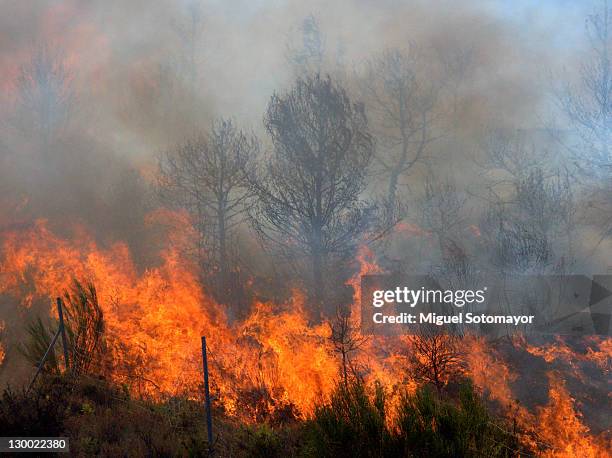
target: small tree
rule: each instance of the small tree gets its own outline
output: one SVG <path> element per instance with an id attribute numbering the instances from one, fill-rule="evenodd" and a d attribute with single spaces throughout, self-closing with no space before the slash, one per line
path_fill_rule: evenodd
<path id="1" fill-rule="evenodd" d="M 376 162 L 382 173 L 388 181 L 386 199 L 389 205 L 393 205 L 397 198 L 398 188 L 416 165 L 424 160 L 430 144 L 435 140 L 434 125 L 437 115 L 435 107 L 439 87 L 424 78 L 419 72 L 423 66 L 417 54 L 390 48 L 378 57 L 368 62 L 362 88 L 369 112 L 373 114 L 373 125 L 380 140 L 380 147 L 376 157 Z"/>
<path id="2" fill-rule="evenodd" d="M 230 241 L 236 227 L 242 222 L 252 193 L 247 185 L 247 171 L 256 159 L 259 149 L 259 144 L 256 137 L 237 128 L 232 120 L 221 119 L 214 122 L 210 132 L 165 153 L 159 161 L 158 186 L 163 199 L 170 204 L 187 209 L 193 219 L 199 234 L 198 245 L 198 257 L 205 271 L 214 272 L 219 286 L 218 293 L 220 300 L 228 300 L 229 275 L 235 265 L 230 256 L 229 247 Z"/>
<path id="3" fill-rule="evenodd" d="M 48 150 L 57 133 L 66 126 L 73 112 L 76 98 L 73 82 L 73 76 L 64 63 L 62 54 L 46 46 L 40 46 L 34 52 L 30 60 L 20 68 L 19 76 L 17 82 L 17 96 L 13 126 L 28 138 L 34 137 L 39 142 L 38 146 L 44 156 L 49 154 Z"/>
<path id="4" fill-rule="evenodd" d="M 570 265 L 573 259 L 573 236 L 575 212 L 576 212 L 571 183 L 568 178 L 559 172 L 546 176 L 542 168 L 535 168 L 526 174 L 512 180 L 509 195 L 504 198 L 499 198 L 491 204 L 482 221 L 481 226 L 485 241 L 490 246 L 491 262 L 502 274 L 523 273 L 545 273 L 552 268 L 560 271 Z M 561 256 L 555 257 L 555 240 L 566 238 L 566 248 Z"/>
<path id="5" fill-rule="evenodd" d="M 92 283 L 83 284 L 74 279 L 71 289 L 64 292 L 64 321 L 67 340 L 68 354 L 68 363 L 71 373 L 76 375 L 90 373 L 97 370 L 103 370 L 102 366 L 105 347 L 104 331 L 105 331 L 103 312 L 99 304 L 95 287 Z M 48 328 L 40 318 L 28 326 L 29 340 L 22 349 L 24 356 L 34 365 L 39 365 L 58 328 L 57 323 Z M 63 356 L 57 356 L 62 353 L 58 342 L 49 356 L 43 369 L 47 372 L 55 373 L 59 372 L 59 362 Z"/>
<path id="6" fill-rule="evenodd" d="M 467 199 L 457 188 L 453 181 L 448 179 L 437 181 L 431 173 L 426 176 L 423 193 L 417 201 L 422 228 L 434 235 L 437 239 L 443 260 L 448 260 L 454 258 L 453 248 L 457 246 L 453 239 L 464 227 L 466 222 L 465 205 Z"/>
<path id="7" fill-rule="evenodd" d="M 410 341 L 412 345 L 411 366 L 416 379 L 433 384 L 440 394 L 450 379 L 459 375 L 462 371 L 462 362 L 459 337 L 453 334 L 440 331 L 431 327 L 424 327 L 419 333 L 412 335 Z"/>
<path id="8" fill-rule="evenodd" d="M 576 163 L 589 175 L 609 177 L 612 165 L 612 152 L 610 148 L 612 137 L 612 11 L 607 0 L 602 0 L 600 9 L 587 17 L 586 24 L 590 48 L 581 64 L 579 79 L 576 85 L 567 84 L 558 93 L 558 100 L 562 109 L 568 117 L 570 127 L 580 140 L 577 146 L 571 148 Z"/>
<path id="9" fill-rule="evenodd" d="M 578 172 L 577 177 L 583 179 L 584 188 L 588 192 L 585 219 L 599 228 L 601 237 L 598 243 L 609 238 L 612 231 L 609 214 L 612 207 L 610 178 L 612 173 L 612 9 L 607 0 L 600 0 L 598 8 L 586 17 L 586 33 L 589 47 L 580 62 L 578 80 L 574 83 L 565 83 L 557 92 L 557 99 L 562 112 L 566 115 L 570 136 L 560 140 L 569 151 L 572 161 L 571 167 Z"/>
<path id="10" fill-rule="evenodd" d="M 251 220 L 253 226 L 265 242 L 276 247 L 289 256 L 304 255 L 310 259 L 312 278 L 311 290 L 316 309 L 315 316 L 320 315 L 320 308 L 325 296 L 325 277 L 331 259 L 343 260 L 352 254 L 354 246 L 370 224 L 370 207 L 360 199 L 374 147 L 373 140 L 369 133 L 363 107 L 350 101 L 344 89 L 328 78 L 318 76 L 300 78 L 288 93 L 280 95 L 276 94 L 271 98 L 265 118 L 265 126 L 271 137 L 274 148 L 270 161 L 252 177 L 252 187 L 258 198 Z"/>
<path id="11" fill-rule="evenodd" d="M 358 377 L 357 370 L 353 362 L 353 355 L 367 342 L 367 337 L 360 334 L 358 327 L 351 319 L 350 309 L 347 307 L 338 307 L 334 319 L 331 323 L 331 339 L 335 352 L 341 357 L 341 376 L 345 387 L 348 387 L 349 379 Z"/>
<path id="12" fill-rule="evenodd" d="M 485 144 L 484 161 L 480 164 L 488 177 L 486 181 L 488 208 L 483 217 L 480 226 L 484 241 L 489 245 L 492 264 L 502 275 L 527 272 L 544 273 L 553 267 L 558 273 L 573 262 L 576 207 L 573 178 L 567 169 L 551 167 L 548 155 L 540 151 L 533 142 L 529 142 L 524 132 L 506 132 L 498 130 L 491 133 Z M 555 242 L 565 242 L 565 250 L 555 259 L 554 247 L 558 250 L 561 245 Z"/>
<path id="13" fill-rule="evenodd" d="M 299 35 L 299 43 L 287 42 L 286 56 L 287 60 L 294 70 L 297 75 L 317 74 L 321 73 L 325 57 L 325 47 L 324 38 L 317 19 L 313 14 L 309 14 L 302 20 L 298 29 Z"/>

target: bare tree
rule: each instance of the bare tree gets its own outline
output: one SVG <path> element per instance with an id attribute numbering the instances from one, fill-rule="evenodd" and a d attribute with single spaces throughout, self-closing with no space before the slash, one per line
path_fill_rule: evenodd
<path id="1" fill-rule="evenodd" d="M 425 82 L 423 76 L 418 73 L 422 66 L 416 53 L 391 49 L 367 63 L 365 77 L 362 84 L 362 91 L 368 104 L 368 111 L 372 113 L 377 136 L 380 140 L 380 150 L 376 156 L 377 163 L 381 169 L 382 174 L 388 179 L 387 202 L 392 203 L 397 199 L 398 187 L 414 166 L 423 160 L 431 143 L 436 138 L 432 127 L 437 116 L 435 109 L 438 87 L 430 82 Z"/>
<path id="2" fill-rule="evenodd" d="M 286 57 L 289 63 L 294 69 L 298 75 L 314 75 L 322 73 L 325 55 L 325 45 L 324 38 L 317 19 L 312 13 L 304 18 L 298 28 L 299 40 L 296 44 L 293 40 L 288 40 L 286 46 Z"/>
<path id="3" fill-rule="evenodd" d="M 585 219 L 594 224 L 602 233 L 597 245 L 612 234 L 612 219 L 609 215 L 612 204 L 610 197 L 610 177 L 612 173 L 612 83 L 612 9 L 607 0 L 600 0 L 598 9 L 586 18 L 586 30 L 590 48 L 582 61 L 578 80 L 575 84 L 565 83 L 557 93 L 559 104 L 569 121 L 569 127 L 571 134 L 569 139 L 562 139 L 562 143 L 568 148 L 572 159 L 579 172 L 578 177 L 584 178 L 584 188 L 588 193 Z"/>
<path id="4" fill-rule="evenodd" d="M 494 268 L 502 274 L 503 278 L 507 275 L 527 273 L 544 273 L 553 261 L 553 248 L 550 240 L 546 233 L 542 233 L 535 227 L 527 225 L 514 219 L 512 210 L 501 205 L 497 205 L 490 208 L 485 215 L 481 224 L 484 240 L 489 249 L 490 262 Z"/>
<path id="5" fill-rule="evenodd" d="M 349 257 L 356 242 L 370 225 L 369 208 L 360 198 L 374 148 L 373 140 L 367 129 L 367 121 L 362 106 L 351 102 L 343 88 L 328 78 L 318 76 L 299 78 L 292 89 L 286 94 L 276 94 L 271 98 L 265 117 L 265 126 L 271 137 L 274 148 L 269 163 L 251 180 L 258 199 L 252 219 L 253 226 L 263 239 L 290 256 L 302 255 L 310 259 L 313 285 L 311 289 L 316 308 L 315 316 L 319 316 L 322 303 L 325 297 L 325 276 L 329 261 Z"/>
<path id="6" fill-rule="evenodd" d="M 485 240 L 491 248 L 492 263 L 502 272 L 513 273 L 544 273 L 551 270 L 561 273 L 570 267 L 573 257 L 573 233 L 575 222 L 575 206 L 571 186 L 567 180 L 561 175 L 546 177 L 541 169 L 535 169 L 530 174 L 515 183 L 515 192 L 510 196 L 508 201 L 500 201 L 491 205 L 481 224 Z M 555 241 L 566 239 L 566 249 L 555 255 Z"/>
<path id="7" fill-rule="evenodd" d="M 489 247 L 490 261 L 503 274 L 532 272 L 543 273 L 552 269 L 559 272 L 568 268 L 573 261 L 573 235 L 575 227 L 576 205 L 574 195 L 574 177 L 566 168 L 554 163 L 541 145 L 537 146 L 534 138 L 529 139 L 525 131 L 505 131 L 500 129 L 491 132 L 484 144 L 484 160 L 478 164 L 483 168 L 487 195 L 483 197 L 488 208 L 479 224 L 485 242 Z M 555 257 L 555 251 L 559 252 L 560 256 Z"/>
<path id="8" fill-rule="evenodd" d="M 349 307 L 341 306 L 337 308 L 335 317 L 331 324 L 331 339 L 334 350 L 341 358 L 341 376 L 345 387 L 348 387 L 350 378 L 358 376 L 356 368 L 353 361 L 353 355 L 367 342 L 367 336 L 364 336 L 359 333 L 359 327 L 351 320 L 351 312 Z"/>
<path id="9" fill-rule="evenodd" d="M 577 146 L 571 148 L 575 160 L 584 172 L 609 175 L 612 165 L 612 152 L 610 148 L 612 137 L 612 60 L 611 50 L 612 44 L 612 13 L 607 0 L 603 0 L 598 11 L 587 17 L 587 29 L 590 48 L 590 54 L 581 65 L 579 83 L 575 86 L 568 84 L 559 92 L 558 97 L 561 107 L 568 117 L 572 128 L 581 140 Z"/>
<path id="10" fill-rule="evenodd" d="M 232 120 L 220 119 L 214 122 L 210 132 L 163 154 L 159 162 L 158 184 L 162 198 L 168 202 L 187 209 L 191 215 L 200 236 L 198 242 L 198 256 L 205 269 L 218 274 L 219 297 L 223 300 L 228 298 L 228 276 L 233 267 L 230 258 L 228 245 L 234 230 L 244 219 L 249 199 L 252 195 L 248 187 L 247 170 L 256 159 L 259 149 L 259 143 L 256 137 L 237 128 Z"/>
<path id="11" fill-rule="evenodd" d="M 286 41 L 285 57 L 295 77 L 313 76 L 320 74 L 330 74 L 338 81 L 346 81 L 346 48 L 342 39 L 338 39 L 332 48 L 333 43 L 329 43 L 326 36 L 321 27 L 319 18 L 312 13 L 303 18 L 297 27 L 293 28 Z"/>
<path id="12" fill-rule="evenodd" d="M 465 209 L 466 197 L 459 191 L 454 183 L 449 179 L 438 181 L 434 178 L 433 174 L 429 173 L 425 179 L 423 195 L 418 200 L 418 207 L 421 214 L 421 224 L 423 228 L 437 237 L 441 254 L 444 258 L 452 247 L 452 239 L 454 235 L 459 233 L 466 221 Z"/>
<path id="13" fill-rule="evenodd" d="M 49 46 L 40 46 L 34 52 L 30 60 L 21 67 L 17 83 L 17 99 L 13 124 L 22 134 L 37 139 L 43 156 L 48 156 L 50 144 L 55 137 L 67 124 L 74 109 L 75 95 L 72 73 L 67 69 L 61 52 L 52 50 Z"/>
<path id="14" fill-rule="evenodd" d="M 535 168 L 541 168 L 550 160 L 546 152 L 536 148 L 535 144 L 529 141 L 525 131 L 516 129 L 512 130 L 496 128 L 498 129 L 489 129 L 481 145 L 484 155 L 482 159 L 477 161 L 476 165 L 489 175 L 497 172 L 502 175 L 496 179 L 488 177 L 487 186 L 489 190 L 500 185 L 510 184 L 525 177 Z"/>
<path id="15" fill-rule="evenodd" d="M 464 236 L 467 230 L 468 212 L 466 207 L 467 197 L 450 178 L 437 179 L 430 171 L 425 177 L 423 194 L 417 199 L 417 207 L 420 214 L 420 226 L 429 233 L 438 244 L 440 256 L 439 263 L 435 263 L 431 266 L 432 274 L 441 285 L 445 285 L 445 289 L 473 289 L 478 285 L 480 274 L 476 260 L 472 254 Z M 455 313 L 452 308 L 444 311 L 448 313 Z"/>
<path id="16" fill-rule="evenodd" d="M 422 381 L 433 384 L 438 392 L 441 393 L 446 384 L 454 377 L 458 376 L 462 371 L 462 359 L 460 349 L 460 339 L 458 336 L 431 328 L 425 328 L 418 333 L 411 336 L 412 352 L 410 361 L 415 378 Z"/>

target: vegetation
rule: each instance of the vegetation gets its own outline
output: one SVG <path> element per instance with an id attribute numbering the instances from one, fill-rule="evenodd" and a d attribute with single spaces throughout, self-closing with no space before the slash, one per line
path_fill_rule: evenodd
<path id="1" fill-rule="evenodd" d="M 328 400 L 315 406 L 313 417 L 303 421 L 296 415 L 288 415 L 285 421 L 276 421 L 274 415 L 261 415 L 256 424 L 244 424 L 234 417 L 228 417 L 223 409 L 214 407 L 215 444 L 208 444 L 204 408 L 200 402 L 180 397 L 161 399 L 133 398 L 127 389 L 105 379 L 101 370 L 104 350 L 104 324 L 94 284 L 83 285 L 75 280 L 72 289 L 64 294 L 70 370 L 63 371 L 56 351 L 51 352 L 42 375 L 32 389 L 17 391 L 5 389 L 0 400 L 0 422 L 6 435 L 23 436 L 70 436 L 71 452 L 78 456 L 119 456 L 129 449 L 132 456 L 207 456 L 210 446 L 223 456 L 265 457 L 286 456 L 322 457 L 471 456 L 515 456 L 521 447 L 515 434 L 510 433 L 502 422 L 491 415 L 470 383 L 466 383 L 458 390 L 443 390 L 449 378 L 459 380 L 455 367 L 459 355 L 447 335 L 422 335 L 415 337 L 415 367 L 424 384 L 414 394 L 404 393 L 394 407 L 390 406 L 383 386 L 377 383 L 370 390 L 351 361 L 351 355 L 365 342 L 350 325 L 346 313 L 339 311 L 331 329 L 335 350 L 342 359 L 342 369 L 335 389 Z M 49 328 L 39 319 L 29 326 L 29 340 L 22 351 L 37 366 L 58 327 Z M 245 397 L 245 409 L 250 401 Z"/>
<path id="2" fill-rule="evenodd" d="M 126 392 L 102 380 L 82 376 L 77 380 L 56 376 L 50 376 L 45 378 L 29 392 L 5 390 L 0 401 L 0 422 L 3 426 L 3 433 L 10 436 L 69 436 L 71 453 L 77 456 L 124 456 L 129 449 L 131 456 L 153 455 L 158 456 L 197 456 L 197 450 L 206 451 L 205 436 L 201 421 L 196 421 L 196 416 L 202 416 L 200 408 L 186 403 L 181 411 L 170 413 L 169 404 L 155 404 L 132 400 Z"/>
<path id="3" fill-rule="evenodd" d="M 360 198 L 366 186 L 367 169 L 371 161 L 375 143 L 369 132 L 363 105 L 352 102 L 344 88 L 329 77 L 317 75 L 299 79 L 287 94 L 276 94 L 271 97 L 264 120 L 265 127 L 271 138 L 274 149 L 270 162 L 254 174 L 251 181 L 257 199 L 251 220 L 252 225 L 264 242 L 280 250 L 281 254 L 308 260 L 315 319 L 319 317 L 321 307 L 326 301 L 326 287 L 331 270 L 332 262 L 340 260 L 346 262 L 354 252 L 355 245 L 371 225 L 371 206 Z"/>
<path id="4" fill-rule="evenodd" d="M 219 456 L 254 457 L 388 457 L 407 456 L 464 457 L 479 456 L 498 457 L 515 456 L 520 447 L 513 434 L 506 432 L 504 425 L 490 414 L 470 384 L 464 385 L 457 400 L 441 398 L 426 386 L 412 395 L 404 394 L 395 410 L 387 404 L 382 387 L 376 386 L 371 394 L 362 382 L 355 380 L 347 385 L 339 383 L 329 402 L 317 406 L 313 418 L 307 421 L 274 426 L 266 423 L 254 425 L 239 424 L 214 410 L 215 448 Z M 71 451 L 75 456 L 122 456 L 129 450 L 131 456 L 206 456 L 208 452 L 205 417 L 202 404 L 182 398 L 170 398 L 157 402 L 133 399 L 124 389 L 100 378 L 82 376 L 77 378 L 48 375 L 29 392 L 6 389 L 0 398 L 0 423 L 6 436 L 69 436 Z"/>
<path id="5" fill-rule="evenodd" d="M 340 384 L 329 402 L 317 408 L 314 418 L 309 425 L 308 450 L 321 457 L 385 457 L 408 456 L 462 457 L 477 456 L 497 457 L 514 456 L 521 450 L 516 436 L 505 430 L 504 425 L 490 414 L 470 383 L 465 384 L 460 390 L 459 399 L 451 399 L 438 396 L 426 385 L 413 394 L 403 394 L 395 412 L 390 411 L 381 387 L 376 385 L 373 396 L 368 396 L 366 388 L 361 382 L 355 381 L 348 386 Z"/>
<path id="6" fill-rule="evenodd" d="M 68 365 L 73 374 L 89 373 L 94 369 L 100 369 L 105 346 L 104 337 L 104 324 L 103 313 L 98 302 L 96 289 L 93 283 L 84 284 L 75 279 L 71 289 L 64 292 L 63 302 L 65 331 L 67 343 Z M 54 323 L 48 327 L 39 317 L 27 326 L 28 339 L 21 350 L 26 359 L 34 366 L 38 366 L 50 345 L 59 327 L 59 323 Z M 59 362 L 67 363 L 60 356 L 61 346 L 59 340 L 48 355 L 42 371 L 58 374 L 60 369 Z"/>
<path id="7" fill-rule="evenodd" d="M 10 57 L 0 114 L 0 370 L 6 375 L 20 365 L 5 348 L 21 346 L 20 318 L 44 309 L 44 315 L 27 324 L 22 354 L 40 373 L 28 389 L 5 388 L 0 397 L 0 431 L 5 436 L 68 436 L 76 456 L 205 456 L 213 448 L 220 456 L 393 457 L 517 456 L 524 452 L 515 431 L 489 411 L 487 403 L 467 380 L 461 336 L 424 330 L 408 339 L 408 355 L 392 350 L 401 376 L 393 380 L 393 401 L 375 379 L 367 364 L 382 353 L 359 332 L 348 307 L 357 291 L 346 279 L 357 273 L 356 247 L 376 250 L 377 272 L 425 274 L 449 289 L 472 289 L 490 275 L 512 309 L 540 312 L 540 304 L 514 283 L 527 278 L 592 271 L 608 264 L 605 249 L 611 248 L 612 72 L 610 23 L 612 11 L 607 2 L 586 20 L 588 53 L 576 43 L 582 62 L 557 91 L 558 113 L 566 116 L 558 126 L 543 126 L 537 121 L 548 101 L 539 84 L 532 87 L 534 56 L 553 57 L 543 48 L 532 51 L 533 40 L 517 39 L 496 15 L 493 27 L 467 27 L 462 13 L 460 31 L 450 20 L 444 33 L 422 33 L 432 49 L 420 49 L 392 26 L 406 22 L 372 15 L 372 29 L 356 27 L 346 18 L 340 38 L 351 28 L 367 39 L 383 24 L 390 29 L 352 56 L 364 61 L 351 72 L 343 68 L 341 42 L 335 59 L 315 16 L 306 16 L 299 29 L 301 44 L 287 43 L 287 74 L 263 53 L 257 53 L 257 70 L 240 57 L 251 41 L 238 34 L 201 53 L 210 31 L 232 30 L 229 9 L 224 27 L 205 27 L 207 11 L 191 0 L 186 8 L 164 8 L 158 34 L 161 41 L 145 45 L 141 32 L 135 48 L 113 49 L 123 38 L 105 34 L 95 7 L 84 28 L 74 12 L 75 33 L 56 41 L 49 29 L 74 8 L 28 15 L 48 23 L 29 59 L 21 32 Z M 244 424 L 219 406 L 214 412 L 215 444 L 208 443 L 203 404 L 185 397 L 169 396 L 147 372 L 150 367 L 187 391 L 184 367 L 200 360 L 189 343 L 218 329 L 224 332 L 209 357 L 220 368 L 246 366 L 226 377 L 237 394 L 227 409 L 252 422 Z M 547 387 L 552 402 L 555 392 L 542 374 L 560 363 L 532 352 L 487 383 L 505 378 L 513 399 L 495 400 L 508 413 L 520 402 L 540 410 Z M 89 272 L 115 257 L 126 282 L 121 284 L 111 269 L 97 276 L 101 291 L 129 286 L 140 294 L 118 294 L 130 307 L 101 307 L 94 283 L 76 281 L 62 295 L 64 328 L 47 314 L 48 296 L 69 271 Z M 602 351 L 579 359 L 588 370 L 570 372 L 587 394 L 571 400 L 558 417 L 600 417 L 590 367 L 609 367 Z M 336 362 L 339 368 L 335 390 L 317 405 L 296 406 L 305 391 L 294 386 L 311 375 L 308 365 L 298 364 L 296 354 L 309 356 L 322 369 L 308 388 L 308 394 L 329 393 Z M 51 237 L 43 251 L 20 236 L 49 220 Z M 141 391 L 117 384 L 118 378 L 159 387 L 158 399 L 134 398 Z M 88 59 L 83 44 L 65 53 L 53 48 L 90 34 L 99 37 Z M 288 328 L 299 323 L 286 338 L 264 335 L 260 328 Z M 594 330 L 608 332 L 608 316 L 592 312 Z M 88 257 L 84 245 L 103 246 L 110 256 Z M 284 319 L 290 306 L 307 315 L 307 320 Z M 329 323 L 328 348 L 316 347 L 325 339 L 318 323 Z M 314 348 L 339 359 L 322 365 Z M 145 155 L 162 150 L 154 172 Z M 215 89 L 220 74 L 227 80 L 226 94 Z M 405 378 L 420 386 L 400 394 Z M 130 320 L 131 335 L 124 337 L 120 320 Z M 520 370 L 523 364 L 534 381 L 535 393 Z M 175 218 L 187 227 L 175 231 L 167 221 Z M 81 251 L 68 262 L 53 255 Z M 277 385 L 289 366 L 299 369 Z M 264 23 L 283 28 L 273 14 Z M 573 434 L 591 434 L 586 422 Z M 173 348 L 161 357 L 152 346 Z M 233 116 L 210 119 L 213 113 L 234 112 Z M 241 24 L 240 30 L 258 31 L 260 26 Z M 392 47 L 367 57 L 379 44 Z M 477 25 L 479 13 L 464 16 Z M 42 270 L 52 273 L 45 282 L 38 275 Z M 104 312 L 113 329 L 106 335 Z M 12 333 L 3 336 L 6 316 Z M 139 49 L 156 49 L 152 55 L 141 55 Z M 280 320 L 267 323 L 268 312 Z"/>
<path id="8" fill-rule="evenodd" d="M 220 119 L 213 122 L 210 132 L 163 154 L 159 162 L 158 187 L 160 195 L 164 202 L 174 207 L 185 208 L 192 217 L 198 236 L 196 247 L 198 261 L 203 270 L 214 272 L 212 280 L 218 285 L 216 292 L 218 300 L 224 303 L 231 303 L 230 290 L 238 286 L 230 283 L 230 273 L 235 273 L 238 269 L 236 260 L 229 247 L 235 234 L 237 226 L 242 222 L 252 194 L 249 190 L 246 171 L 253 166 L 259 149 L 259 144 L 256 137 L 237 128 L 232 120 Z"/>

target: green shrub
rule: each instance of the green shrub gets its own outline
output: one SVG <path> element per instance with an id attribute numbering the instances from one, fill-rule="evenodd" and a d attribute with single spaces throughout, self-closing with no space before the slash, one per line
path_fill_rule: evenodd
<path id="1" fill-rule="evenodd" d="M 461 390 L 458 403 L 440 399 L 427 386 L 420 389 L 412 396 L 403 396 L 399 403 L 395 439 L 397 449 L 407 456 L 464 457 L 474 457 L 479 456 L 496 457 L 515 456 L 519 446 L 515 437 L 506 431 L 491 417 L 483 403 L 470 384 L 466 384 Z"/>
<path id="2" fill-rule="evenodd" d="M 241 428 L 239 435 L 243 448 L 244 456 L 249 456 L 255 458 L 270 458 L 280 456 L 283 448 L 282 440 L 278 433 L 267 424 L 262 424 L 249 427 Z"/>
<path id="3" fill-rule="evenodd" d="M 368 457 L 383 456 L 386 447 L 389 443 L 389 436 L 385 423 L 385 409 L 384 396 L 381 388 L 377 387 L 373 400 L 368 396 L 365 385 L 361 381 L 357 380 L 346 384 L 342 383 L 338 385 L 329 402 L 316 408 L 314 418 L 310 423 L 309 446 L 309 454 L 321 457 Z"/>
<path id="4" fill-rule="evenodd" d="M 246 426 L 235 419 L 216 414 L 213 423 L 216 456 L 283 458 L 292 456 L 325 457 L 511 457 L 522 452 L 514 435 L 504 431 L 507 427 L 491 415 L 471 385 L 464 385 L 456 399 L 442 398 L 434 391 L 425 387 L 401 398 L 395 415 L 390 415 L 382 388 L 377 386 L 371 391 L 359 380 L 339 384 L 328 401 L 316 407 L 312 420 L 275 426 L 268 423 Z M 185 398 L 176 397 L 156 402 L 130 398 L 122 387 L 90 376 L 69 377 L 46 374 L 29 392 L 5 390 L 0 399 L 0 428 L 6 436 L 65 436 L 70 438 L 71 453 L 76 456 L 123 456 L 128 449 L 130 456 L 207 456 L 208 448 L 204 410 L 201 404 Z"/>
<path id="5" fill-rule="evenodd" d="M 462 386 L 458 400 L 442 398 L 427 386 L 420 389 L 413 395 L 404 395 L 400 400 L 393 424 L 389 423 L 382 390 L 378 386 L 371 397 L 362 382 L 356 381 L 347 385 L 339 384 L 329 402 L 316 408 L 314 418 L 310 422 L 307 446 L 303 450 L 305 456 L 328 457 L 504 457 L 516 456 L 520 449 L 518 441 L 514 435 L 505 431 L 503 425 L 489 414 L 483 402 L 470 384 Z"/>

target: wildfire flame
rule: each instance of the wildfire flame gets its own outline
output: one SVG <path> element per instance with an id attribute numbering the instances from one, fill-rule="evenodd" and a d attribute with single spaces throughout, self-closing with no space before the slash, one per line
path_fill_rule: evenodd
<path id="1" fill-rule="evenodd" d="M 72 237 L 62 237 L 53 232 L 46 221 L 40 220 L 28 227 L 0 233 L 0 294 L 10 296 L 23 307 L 31 307 L 35 301 L 49 300 L 70 286 L 71 278 L 90 279 L 96 285 L 106 324 L 106 335 L 114 364 L 108 376 L 142 394 L 156 397 L 178 393 L 197 396 L 201 383 L 200 335 L 207 336 L 211 361 L 213 393 L 226 412 L 248 421 L 256 421 L 264 415 L 289 409 L 297 416 L 308 417 L 318 401 L 328 396 L 338 378 L 340 363 L 331 346 L 329 325 L 310 325 L 303 294 L 297 290 L 285 304 L 258 302 L 252 305 L 250 315 L 242 321 L 230 323 L 223 310 L 202 287 L 189 263 L 183 259 L 178 248 L 173 243 L 161 253 L 161 263 L 140 273 L 136 267 L 124 242 L 101 247 L 82 227 L 74 227 Z M 485 337 L 465 337 L 467 369 L 477 388 L 502 406 L 503 410 L 514 418 L 523 431 L 531 431 L 522 440 L 546 456 L 605 456 L 611 444 L 603 435 L 597 436 L 585 425 L 577 405 L 560 378 L 550 371 L 548 404 L 530 411 L 516 400 L 512 387 L 517 375 L 501 353 L 490 347 Z M 417 385 L 410 375 L 406 358 L 409 343 L 405 337 L 373 337 L 366 341 L 355 358 L 365 369 L 366 382 L 380 381 L 391 397 L 403 390 L 414 390 Z M 608 374 L 612 345 L 610 338 L 593 341 L 584 354 L 578 354 L 565 344 L 535 347 L 518 338 L 513 344 L 546 362 L 558 359 L 591 361 Z M 357 257 L 360 269 L 349 282 L 355 290 L 352 319 L 359 318 L 359 279 L 362 274 L 383 272 L 370 249 L 362 246 Z M 5 353 L 0 346 L 0 364 Z"/>

